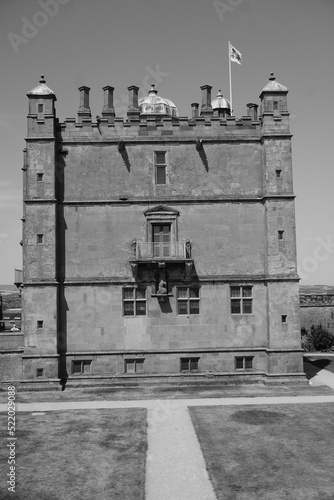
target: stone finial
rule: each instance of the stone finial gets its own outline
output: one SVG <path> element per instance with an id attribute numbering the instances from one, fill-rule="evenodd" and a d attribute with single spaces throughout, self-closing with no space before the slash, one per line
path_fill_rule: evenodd
<path id="1" fill-rule="evenodd" d="M 44 73 L 43 75 L 42 73 L 41 78 L 39 81 L 39 83 L 44 84 L 46 83 L 46 81 L 44 77 Z"/>
<path id="2" fill-rule="evenodd" d="M 155 83 L 151 84 L 151 88 L 149 92 L 150 95 L 152 93 L 157 94 L 158 92 L 155 88 L 155 84 L 153 84 Z"/>
<path id="3" fill-rule="evenodd" d="M 276 80 L 276 77 L 274 76 L 274 72 L 271 72 L 270 75 L 269 80 L 272 81 Z"/>

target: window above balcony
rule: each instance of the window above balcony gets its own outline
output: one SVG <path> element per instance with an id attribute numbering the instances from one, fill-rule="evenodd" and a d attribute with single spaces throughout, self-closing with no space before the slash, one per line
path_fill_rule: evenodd
<path id="1" fill-rule="evenodd" d="M 167 206 L 159 205 L 145 211 L 144 215 L 146 219 L 146 239 L 145 243 L 147 249 L 151 255 L 151 247 L 153 252 L 152 257 L 156 258 L 169 257 L 173 254 L 173 248 L 178 240 L 178 223 L 179 212 Z M 143 246 L 141 250 L 145 251 Z"/>
<path id="2" fill-rule="evenodd" d="M 160 224 L 160 223 L 156 224 L 152 223 L 152 234 L 153 254 L 153 258 L 169 258 L 171 255 L 171 223 Z"/>
<path id="3" fill-rule="evenodd" d="M 138 264 L 143 263 L 155 263 L 160 267 L 169 262 L 180 263 L 185 263 L 190 272 L 192 268 L 191 247 L 191 242 L 183 238 L 179 238 L 178 229 L 178 222 L 179 212 L 173 208 L 163 205 L 159 205 L 145 211 L 144 215 L 146 219 L 146 235 L 140 240 L 134 241 L 132 258 L 130 262 L 133 270 L 134 275 L 136 275 Z"/>
<path id="4" fill-rule="evenodd" d="M 146 218 L 146 239 L 134 242 L 134 258 L 139 261 L 146 261 L 150 260 L 155 261 L 176 260 L 183 261 L 191 258 L 190 243 L 183 240 L 179 240 L 178 235 L 178 223 L 179 212 L 170 207 L 162 205 L 159 205 L 143 212 Z"/>

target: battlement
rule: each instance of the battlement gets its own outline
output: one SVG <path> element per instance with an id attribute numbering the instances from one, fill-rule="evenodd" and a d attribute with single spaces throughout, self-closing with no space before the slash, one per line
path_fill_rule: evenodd
<path id="1" fill-rule="evenodd" d="M 95 123 L 90 119 L 83 119 L 81 123 L 78 123 L 75 118 L 68 118 L 57 126 L 57 132 L 63 140 L 79 139 L 80 138 L 92 139 L 98 141 L 102 140 L 122 137 L 143 138 L 150 136 L 150 138 L 158 137 L 161 141 L 161 137 L 168 139 L 176 136 L 180 140 L 188 140 L 198 136 L 208 138 L 214 134 L 216 140 L 218 135 L 231 136 L 231 138 L 248 139 L 255 139 L 260 136 L 261 126 L 261 121 L 257 120 L 254 122 L 250 116 L 243 116 L 240 120 L 233 116 L 222 118 L 214 116 L 208 117 L 197 117 L 193 118 L 183 117 L 176 118 L 168 117 L 140 117 L 137 119 L 131 119 L 119 117 L 115 117 L 113 122 L 108 122 L 108 118 L 99 118 Z"/>
<path id="2" fill-rule="evenodd" d="M 56 119 L 55 108 L 56 94 L 45 84 L 44 75 L 37 87 L 27 94 L 29 98 L 28 137 L 46 137 L 55 136 L 61 141 L 81 140 L 99 142 L 107 140 L 130 138 L 143 140 L 149 136 L 150 140 L 159 138 L 183 140 L 208 138 L 230 140 L 255 140 L 266 134 L 275 135 L 289 135 L 289 113 L 287 107 L 287 89 L 276 81 L 272 73 L 269 82 L 263 89 L 260 95 L 261 102 L 260 107 L 254 103 L 247 103 L 247 114 L 239 118 L 233 116 L 230 102 L 222 96 L 220 89 L 216 98 L 212 100 L 210 84 L 201 86 L 202 103 L 191 103 L 191 117 L 179 115 L 177 108 L 173 102 L 158 95 L 154 84 L 146 97 L 138 98 L 139 87 L 132 85 L 128 87 L 128 109 L 125 117 L 116 116 L 114 105 L 114 87 L 108 85 L 103 87 L 104 99 L 101 116 L 92 119 L 89 98 L 90 87 L 85 86 L 79 87 L 79 106 L 76 118 L 66 118 L 64 122 L 60 122 Z"/>

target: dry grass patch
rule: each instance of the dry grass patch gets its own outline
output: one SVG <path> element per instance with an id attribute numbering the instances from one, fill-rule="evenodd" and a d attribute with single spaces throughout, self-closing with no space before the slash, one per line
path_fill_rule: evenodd
<path id="1" fill-rule="evenodd" d="M 218 499 L 233 500 L 333 500 L 334 494 L 333 472 L 334 468 L 334 451 L 333 446 L 334 424 L 333 416 L 334 404 L 327 403 L 316 406 L 311 404 L 289 405 L 270 405 L 235 407 L 191 407 L 190 413 L 204 456 L 211 480 Z"/>
<path id="2" fill-rule="evenodd" d="M 43 414 L 23 413 L 18 415 L 17 435 L 16 494 L 8 492 L 6 485 L 2 482 L 0 492 L 0 499 L 37 500 L 76 500 L 145 499 L 145 484 L 146 436 L 146 409 L 114 409 L 112 410 L 54 411 Z M 2 478 L 8 471 L 6 451 L 3 446 L 0 452 L 0 459 L 2 466 Z M 6 441 L 7 435 L 6 431 L 1 431 L 2 442 Z"/>

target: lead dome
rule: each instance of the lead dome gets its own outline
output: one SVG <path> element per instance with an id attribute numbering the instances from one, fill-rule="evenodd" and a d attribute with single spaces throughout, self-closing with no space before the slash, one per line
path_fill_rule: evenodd
<path id="1" fill-rule="evenodd" d="M 141 115 L 154 115 L 169 116 L 177 118 L 179 116 L 177 108 L 174 103 L 170 100 L 163 97 L 157 95 L 157 91 L 153 83 L 147 96 L 143 98 L 139 99 L 138 103 Z"/>
<path id="2" fill-rule="evenodd" d="M 223 97 L 223 96 L 220 89 L 219 90 L 216 99 L 212 100 L 211 105 L 213 110 L 225 110 L 227 115 L 231 113 L 231 105 L 229 101 Z"/>
<path id="3" fill-rule="evenodd" d="M 54 92 L 46 85 L 46 81 L 43 74 L 42 76 L 41 74 L 41 79 L 39 80 L 39 84 L 33 89 L 29 92 L 27 93 L 28 97 L 30 95 L 54 95 Z"/>

